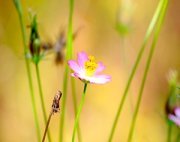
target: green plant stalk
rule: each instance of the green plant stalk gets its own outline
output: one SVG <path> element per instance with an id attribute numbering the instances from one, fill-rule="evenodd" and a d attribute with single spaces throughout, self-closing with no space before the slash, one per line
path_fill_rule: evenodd
<path id="1" fill-rule="evenodd" d="M 67 65 L 66 64 L 65 69 L 63 83 L 63 90 L 62 105 L 61 114 L 60 125 L 60 129 L 59 142 L 63 142 L 63 137 L 64 123 L 65 111 L 65 107 L 67 95 L 67 89 L 68 79 L 68 75 L 69 69 Z"/>
<path id="2" fill-rule="evenodd" d="M 36 106 L 34 93 L 32 79 L 31 73 L 30 64 L 27 58 L 26 57 L 28 50 L 26 43 L 27 39 L 26 41 L 25 27 L 23 21 L 22 15 L 23 15 L 20 1 L 18 0 L 14 0 L 14 2 L 19 18 L 20 24 L 22 35 L 24 48 L 25 60 L 26 67 L 27 71 L 28 82 L 30 91 L 30 94 L 32 106 L 34 117 L 35 124 L 36 126 L 36 130 L 38 142 L 42 141 L 41 140 L 40 128 L 39 124 L 37 111 Z"/>
<path id="3" fill-rule="evenodd" d="M 72 24 L 73 17 L 74 5 L 74 0 L 69 0 L 70 4 L 69 3 L 70 10 L 69 15 L 68 28 L 68 32 L 67 47 L 67 54 L 66 59 L 68 60 L 72 58 L 72 43 L 73 39 Z"/>
<path id="4" fill-rule="evenodd" d="M 27 60 L 25 60 L 26 64 L 27 72 L 29 83 L 29 87 L 31 91 L 30 92 L 31 96 L 31 100 L 33 109 L 34 117 L 36 127 L 36 131 L 38 139 L 39 142 L 41 141 L 40 126 L 39 125 L 38 116 L 37 112 L 35 99 L 34 92 L 32 84 L 32 78 L 30 68 L 29 61 Z"/>
<path id="5" fill-rule="evenodd" d="M 161 12 L 158 23 L 157 24 L 157 30 L 156 28 L 154 36 L 150 51 L 148 57 L 144 73 L 140 89 L 137 102 L 135 109 L 135 111 L 133 115 L 132 123 L 131 124 L 129 133 L 128 138 L 128 142 L 131 142 L 132 140 L 134 130 L 139 110 L 142 97 L 144 88 L 148 73 L 152 59 L 155 49 L 158 39 L 159 35 L 164 19 L 167 8 L 168 2 L 168 0 L 164 0 L 163 7 L 161 11 Z"/>
<path id="6" fill-rule="evenodd" d="M 69 32 L 68 41 L 69 45 L 68 52 L 69 56 L 68 54 L 67 59 L 71 59 L 72 57 L 73 50 L 72 45 L 73 37 L 72 24 L 73 14 L 74 4 L 74 0 L 70 0 L 70 9 L 69 24 Z M 76 115 L 77 109 L 77 101 L 76 97 L 75 84 L 74 78 L 71 78 L 72 90 L 72 96 L 74 108 L 75 115 Z M 80 128 L 79 125 L 79 123 L 77 127 L 78 138 L 79 142 L 80 142 L 82 141 Z"/>
<path id="7" fill-rule="evenodd" d="M 133 67 L 130 75 L 128 80 L 124 91 L 123 94 L 121 101 L 120 101 L 118 109 L 116 113 L 115 119 L 114 119 L 110 134 L 108 141 L 111 142 L 113 138 L 116 127 L 124 105 L 125 101 L 127 97 L 128 92 L 133 78 L 136 72 L 138 66 L 143 54 L 146 47 L 148 41 L 158 19 L 160 12 L 163 2 L 163 0 L 161 0 L 159 3 L 157 8 L 151 21 L 147 30 L 141 47 L 137 57 L 135 63 Z"/>
<path id="8" fill-rule="evenodd" d="M 39 69 L 39 65 L 37 64 L 35 64 L 36 71 L 38 84 L 40 99 L 41 105 L 43 114 L 44 122 L 46 126 L 48 120 L 47 119 L 47 115 L 45 106 L 43 93 L 42 88 L 41 82 Z M 47 133 L 49 142 L 51 142 L 51 137 L 49 129 Z"/>
<path id="9" fill-rule="evenodd" d="M 69 69 L 67 64 L 66 63 L 65 68 L 63 83 L 63 92 L 64 94 L 62 100 L 62 112 L 60 120 L 60 127 L 59 142 L 63 142 L 63 133 L 64 127 L 65 111 L 66 102 L 67 94 L 67 89 Z M 66 62 L 67 61 L 70 59 L 71 59 L 72 55 L 72 38 L 73 40 L 72 25 L 73 12 L 74 6 L 74 0 L 69 0 L 69 6 L 70 10 L 69 14 L 68 27 L 67 44 Z"/>
<path id="10" fill-rule="evenodd" d="M 170 123 L 168 123 L 168 129 L 167 142 L 171 142 L 171 138 L 172 130 L 172 124 Z"/>
<path id="11" fill-rule="evenodd" d="M 77 111 L 77 100 L 76 96 L 75 83 L 75 79 L 71 77 L 72 93 L 73 101 L 74 109 L 74 113 L 76 117 Z M 77 127 L 78 141 L 79 142 L 81 142 L 82 141 L 81 132 L 79 125 L 79 124 L 78 122 Z"/>
<path id="12" fill-rule="evenodd" d="M 85 83 L 84 86 L 84 88 L 81 101 L 79 106 L 78 109 L 76 116 L 75 122 L 74 125 L 73 133 L 72 138 L 72 142 L 74 142 L 75 138 L 75 133 L 77 128 L 80 115 L 80 114 L 82 110 L 83 105 L 85 100 L 85 98 L 87 87 L 87 83 Z"/>
<path id="13" fill-rule="evenodd" d="M 180 142 L 180 133 L 178 133 L 177 137 L 176 142 Z"/>

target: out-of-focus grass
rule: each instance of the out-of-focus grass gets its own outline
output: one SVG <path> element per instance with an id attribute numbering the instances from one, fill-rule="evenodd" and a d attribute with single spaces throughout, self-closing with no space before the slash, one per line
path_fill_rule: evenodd
<path id="1" fill-rule="evenodd" d="M 107 140 L 116 109 L 117 111 L 118 102 L 121 97 L 124 86 L 137 53 L 140 44 L 158 1 L 144 0 L 135 1 L 136 7 L 132 16 L 132 32 L 126 37 L 125 50 L 121 48 L 122 43 L 118 33 L 114 28 L 116 15 L 117 1 L 90 1 L 77 0 L 75 3 L 74 24 L 74 30 L 83 25 L 83 27 L 74 43 L 74 48 L 75 52 L 84 50 L 93 55 L 99 60 L 103 61 L 106 66 L 105 72 L 112 75 L 112 82 L 108 84 L 101 86 L 96 85 L 88 86 L 87 96 L 84 107 L 82 111 L 80 124 L 84 141 L 89 142 L 94 141 L 103 142 Z M 19 26 L 19 22 L 12 1 L 7 1 L 1 0 L 0 3 L 0 88 L 0 141 L 10 141 L 14 142 L 25 141 L 29 142 L 36 141 L 36 136 L 29 94 L 25 67 L 24 65 L 21 36 Z M 164 104 L 167 97 L 167 93 L 168 89 L 166 75 L 171 67 L 180 71 L 180 66 L 179 47 L 180 43 L 179 39 L 180 33 L 178 7 L 180 3 L 178 0 L 170 1 L 166 20 L 162 30 L 149 74 L 149 78 L 145 87 L 144 94 L 134 137 L 139 142 L 164 142 L 167 128 L 164 118 Z M 38 17 L 40 32 L 43 39 L 48 39 L 55 40 L 61 27 L 67 28 L 68 14 L 68 1 L 31 1 L 22 1 L 25 12 L 25 22 L 29 23 L 26 10 L 30 7 L 38 13 Z M 53 62 L 54 55 L 50 55 L 40 65 L 41 70 L 42 84 L 44 91 L 46 106 L 47 110 L 50 110 L 51 101 L 57 89 L 61 89 L 63 76 L 64 66 L 56 67 Z M 114 138 L 115 142 L 121 137 L 122 142 L 126 140 L 131 118 L 132 110 L 136 100 L 140 82 L 145 63 L 145 60 L 142 61 L 132 85 L 129 101 L 126 105 L 122 113 L 122 117 L 118 126 L 116 134 Z M 72 132 L 74 121 L 74 115 L 71 95 L 68 95 L 67 102 L 66 121 L 65 123 L 66 131 L 64 135 L 65 141 L 71 141 Z M 51 124 L 51 129 L 54 141 L 58 139 L 59 127 L 59 116 L 61 113 L 52 117 Z M 41 122 L 43 121 L 38 94 L 37 82 L 34 75 L 35 93 L 37 97 L 38 110 Z M 78 102 L 82 92 L 82 83 L 76 80 Z M 44 124 L 41 123 L 41 129 L 44 130 Z M 121 57 L 126 56 L 126 63 Z M 148 50 L 145 54 L 146 57 Z M 33 69 L 33 73 L 36 71 Z"/>

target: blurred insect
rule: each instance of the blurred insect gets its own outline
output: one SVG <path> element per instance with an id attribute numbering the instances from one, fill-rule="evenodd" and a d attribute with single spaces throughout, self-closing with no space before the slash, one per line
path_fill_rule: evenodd
<path id="1" fill-rule="evenodd" d="M 59 103 L 62 96 L 62 92 L 58 90 L 55 96 L 54 97 L 52 105 L 52 112 L 53 114 L 59 112 L 60 108 L 60 107 Z"/>
<path id="2" fill-rule="evenodd" d="M 55 61 L 56 65 L 62 64 L 64 60 L 65 55 L 64 54 L 64 50 L 66 46 L 67 42 L 65 31 L 63 31 L 65 30 L 61 31 L 57 39 L 54 43 L 50 42 L 46 42 L 42 43 L 42 49 L 46 52 L 51 51 L 55 52 L 56 56 L 55 54 Z M 76 32 L 73 33 L 73 40 L 75 40 L 81 28 L 81 27 L 77 29 Z"/>

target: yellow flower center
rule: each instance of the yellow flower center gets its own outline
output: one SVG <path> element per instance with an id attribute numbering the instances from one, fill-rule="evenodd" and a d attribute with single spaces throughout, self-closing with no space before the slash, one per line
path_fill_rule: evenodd
<path id="1" fill-rule="evenodd" d="M 89 56 L 88 59 L 89 60 L 85 62 L 85 67 L 86 73 L 88 76 L 92 76 L 94 73 L 98 65 L 95 61 L 95 57 L 93 56 Z"/>

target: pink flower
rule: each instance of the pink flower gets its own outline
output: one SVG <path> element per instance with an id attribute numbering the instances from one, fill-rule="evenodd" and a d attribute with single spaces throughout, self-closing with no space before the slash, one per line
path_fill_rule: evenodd
<path id="1" fill-rule="evenodd" d="M 169 116 L 168 116 L 170 120 L 174 122 L 176 125 L 180 127 L 180 107 L 177 107 L 176 109 L 175 107 L 174 114 L 169 114 Z"/>
<path id="2" fill-rule="evenodd" d="M 72 76 L 78 78 L 83 81 L 87 83 L 102 84 L 104 84 L 110 81 L 111 79 L 111 77 L 107 75 L 100 75 L 100 71 L 101 73 L 105 68 L 105 67 L 102 62 L 100 62 L 96 63 L 94 56 L 86 56 L 88 55 L 84 52 L 79 52 L 81 53 L 78 53 L 77 61 L 73 60 L 69 60 L 68 63 L 69 67 L 75 72 L 71 74 Z"/>

